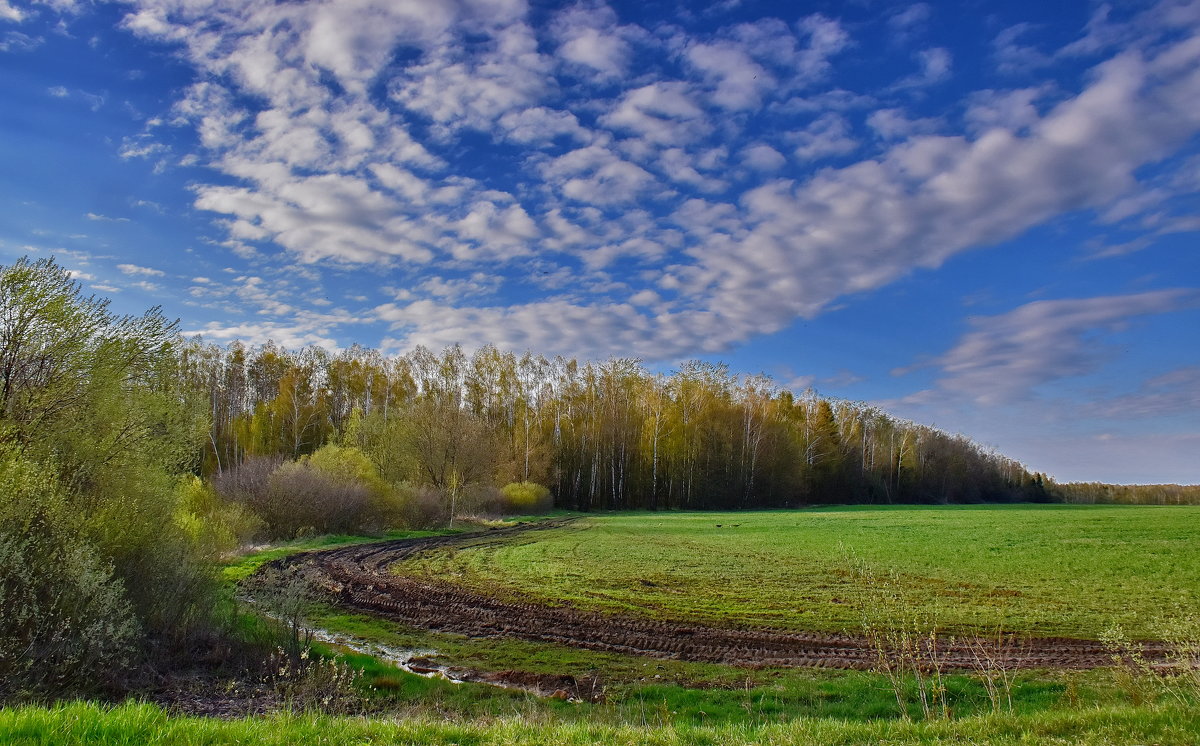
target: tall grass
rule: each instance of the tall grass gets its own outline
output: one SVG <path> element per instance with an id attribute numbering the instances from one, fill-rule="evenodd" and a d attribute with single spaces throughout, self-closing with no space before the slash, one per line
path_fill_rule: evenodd
<path id="1" fill-rule="evenodd" d="M 17 746 L 168 744 L 182 746 L 215 746 L 233 744 L 348 746 L 362 744 L 444 744 L 561 746 L 603 744 L 739 746 L 743 744 L 914 744 L 931 745 L 973 743 L 1000 746 L 1023 744 L 1067 744 L 1089 746 L 1154 743 L 1163 746 L 1195 744 L 1200 728 L 1200 711 L 1171 708 L 1142 709 L 1112 708 L 1022 716 L 992 716 L 922 722 L 888 721 L 852 722 L 829 719 L 802 719 L 779 725 L 709 727 L 703 726 L 639 727 L 576 723 L 536 723 L 517 716 L 465 723 L 438 721 L 428 718 L 389 720 L 297 714 L 230 720 L 172 716 L 153 705 L 128 703 L 110 709 L 91 703 L 71 703 L 48 708 L 28 707 L 0 710 L 0 742 Z"/>

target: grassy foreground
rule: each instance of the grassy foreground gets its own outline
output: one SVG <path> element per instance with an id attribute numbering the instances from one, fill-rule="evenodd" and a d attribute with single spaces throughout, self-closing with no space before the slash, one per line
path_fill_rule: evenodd
<path id="1" fill-rule="evenodd" d="M 406 563 L 398 571 L 446 578 L 492 593 L 655 617 L 814 630 L 857 630 L 874 591 L 847 569 L 853 558 L 880 572 L 892 572 L 906 605 L 925 609 L 950 631 L 991 630 L 1095 638 L 1117 624 L 1134 636 L 1156 637 L 1158 620 L 1193 614 L 1200 608 L 1200 562 L 1193 548 L 1200 533 L 1200 507 L 1023 505 L 862 507 L 858 506 L 777 512 L 630 514 L 592 517 L 518 541 L 494 543 L 455 552 L 433 553 Z"/>
<path id="2" fill-rule="evenodd" d="M 306 715 L 281 715 L 227 721 L 187 717 L 172 717 L 153 705 L 129 703 L 110 709 L 92 703 L 72 703 L 49 708 L 27 707 L 0 710 L 0 740 L 14 746 L 50 746 L 85 743 L 100 746 L 142 744 L 204 745 L 236 744 L 348 746 L 352 744 L 526 744 L 550 746 L 603 744 L 694 744 L 720 746 L 746 744 L 944 744 L 983 743 L 999 746 L 1010 744 L 1195 744 L 1200 727 L 1200 713 L 1194 710 L 1114 708 L 1052 713 L 1035 716 L 982 717 L 917 723 L 900 721 L 850 722 L 828 719 L 804 719 L 773 726 L 689 727 L 636 727 L 554 722 L 540 723 L 517 717 L 465 723 L 438 722 L 425 718 L 394 720 Z"/>

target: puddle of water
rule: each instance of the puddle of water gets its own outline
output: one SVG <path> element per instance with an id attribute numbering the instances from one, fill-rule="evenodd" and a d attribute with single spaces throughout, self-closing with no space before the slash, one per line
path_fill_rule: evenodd
<path id="1" fill-rule="evenodd" d="M 487 678 L 466 670 L 452 668 L 430 660 L 439 653 L 434 649 L 408 649 L 395 647 L 313 627 L 302 627 L 304 631 L 312 636 L 314 641 L 373 657 L 411 674 L 429 678 L 439 678 L 454 684 L 477 683 L 510 690 L 522 691 L 540 696 L 547 696 L 536 687 Z M 276 621 L 282 621 L 279 616 L 266 611 L 256 604 L 251 596 L 242 596 L 238 599 L 255 607 L 256 613 Z"/>
<path id="2" fill-rule="evenodd" d="M 428 678 L 441 678 L 454 683 L 461 683 L 468 679 L 455 677 L 449 668 L 428 659 L 438 654 L 436 649 L 404 649 L 367 641 L 317 628 L 305 629 L 315 641 L 343 648 L 356 653 L 368 655 L 410 673 Z"/>

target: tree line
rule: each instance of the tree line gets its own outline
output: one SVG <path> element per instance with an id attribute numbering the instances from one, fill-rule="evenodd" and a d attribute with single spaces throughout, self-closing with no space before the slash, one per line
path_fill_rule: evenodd
<path id="1" fill-rule="evenodd" d="M 1092 482 L 1087 483 L 1074 482 L 1053 484 L 1053 491 L 1056 497 L 1064 502 L 1078 504 L 1179 505 L 1200 505 L 1200 485 L 1157 484 L 1153 485 L 1123 485 Z"/>
<path id="2" fill-rule="evenodd" d="M 669 374 L 651 372 L 637 359 L 621 358 L 592 362 L 483 348 L 469 354 L 458 346 L 435 352 L 421 347 L 395 357 L 357 346 L 332 354 L 316 346 L 290 352 L 273 344 L 251 347 L 236 342 L 224 348 L 194 339 L 182 347 L 179 363 L 183 386 L 206 397 L 210 426 L 196 462 L 205 477 L 237 469 L 258 458 L 300 458 L 331 442 L 358 448 L 369 456 L 386 483 L 429 486 L 451 499 L 474 487 L 532 482 L 549 487 L 557 507 L 577 510 L 658 509 L 741 509 L 831 503 L 931 503 L 1046 500 L 1050 495 L 1046 478 L 959 435 L 896 419 L 869 405 L 788 392 L 763 375 L 732 375 L 726 366 L 692 360 Z"/>

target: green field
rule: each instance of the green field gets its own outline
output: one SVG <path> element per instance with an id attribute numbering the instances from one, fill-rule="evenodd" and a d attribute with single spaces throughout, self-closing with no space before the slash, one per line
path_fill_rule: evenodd
<path id="1" fill-rule="evenodd" d="M 1039 506 L 832 508 L 788 512 L 620 514 L 584 517 L 566 525 L 495 539 L 481 533 L 467 549 L 427 553 L 401 567 L 404 572 L 426 573 L 501 595 L 668 618 L 854 632 L 879 589 L 850 565 L 869 567 L 878 579 L 893 571 L 904 601 L 950 627 L 984 629 L 1002 621 L 1008 631 L 1096 636 L 1118 623 L 1134 634 L 1154 636 L 1160 620 L 1197 613 L 1200 569 L 1192 548 L 1200 531 L 1200 508 Z M 904 716 L 884 675 L 863 671 L 735 667 L 605 653 L 514 639 L 477 639 L 416 629 L 315 601 L 306 617 L 314 626 L 396 648 L 430 650 L 441 663 L 482 671 L 518 671 L 601 677 L 606 694 L 602 702 L 566 702 L 488 686 L 422 678 L 366 656 L 323 647 L 360 670 L 363 717 L 284 714 L 227 721 L 171 715 L 152 705 L 129 703 L 111 709 L 90 703 L 0 709 L 0 742 L 25 745 L 94 744 L 733 744 L 1194 744 L 1200 731 L 1199 686 L 1169 689 L 1155 676 L 1139 679 L 1117 670 L 1020 672 L 1013 681 L 1011 706 L 990 701 L 980 675 L 961 673 L 945 677 L 949 716 L 925 718 L 908 681 Z M 319 537 L 245 555 L 225 566 L 226 599 L 232 601 L 233 586 L 267 561 L 297 551 L 371 540 L 364 537 Z M 236 611 L 246 634 L 262 635 L 266 629 L 247 607 Z"/>
<path id="2" fill-rule="evenodd" d="M 879 589 L 848 569 L 857 562 L 881 578 L 894 572 L 895 586 L 906 605 L 922 609 L 951 632 L 988 630 L 1096 638 L 1117 624 L 1134 636 L 1154 637 L 1162 621 L 1200 612 L 1200 556 L 1195 551 L 1200 532 L 1200 507 L 993 505 L 989 506 L 847 507 L 782 512 L 634 514 L 587 517 L 566 526 L 454 552 L 434 552 L 396 567 L 398 572 L 435 576 L 498 595 L 539 599 L 544 602 L 673 619 L 701 620 L 724 625 L 760 625 L 791 629 L 856 631 L 864 609 L 876 603 Z"/>

